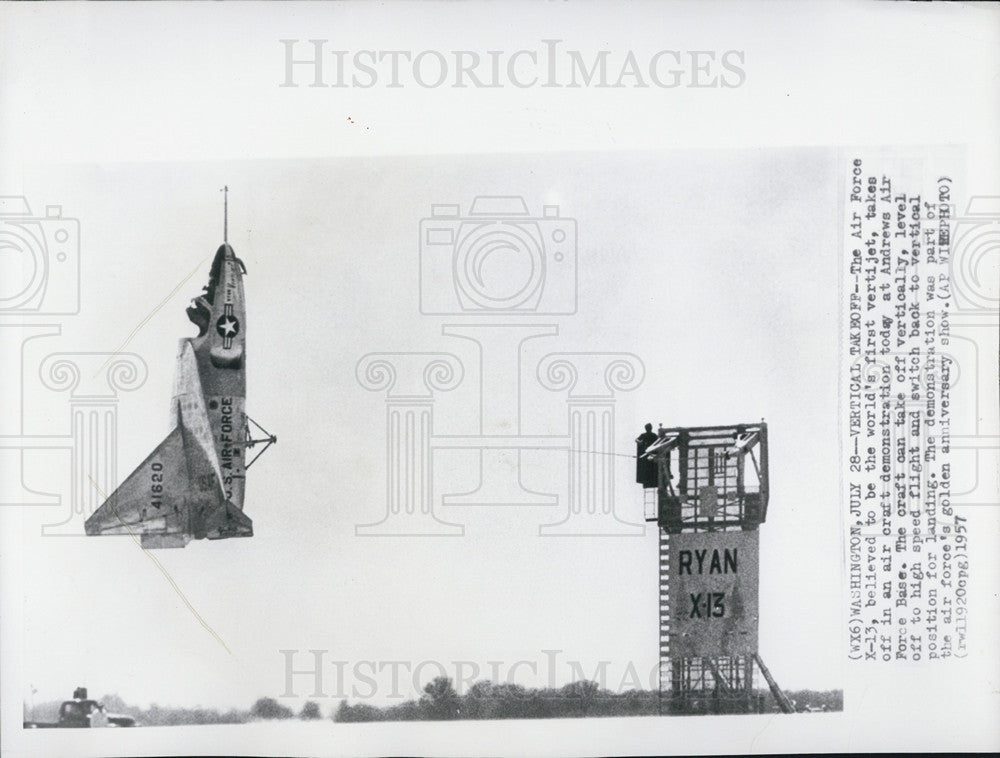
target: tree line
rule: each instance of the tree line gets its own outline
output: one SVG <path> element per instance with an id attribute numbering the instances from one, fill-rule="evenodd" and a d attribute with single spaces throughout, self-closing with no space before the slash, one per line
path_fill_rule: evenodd
<path id="1" fill-rule="evenodd" d="M 515 719 L 631 716 L 656 715 L 669 712 L 668 696 L 661 697 L 658 691 L 632 690 L 620 693 L 603 689 L 594 681 L 577 681 L 558 688 L 529 688 L 516 684 L 498 684 L 487 681 L 476 682 L 465 694 L 459 694 L 448 677 L 438 677 L 426 685 L 420 699 L 386 706 L 376 706 L 365 703 L 350 704 L 343 699 L 332 716 L 338 722 L 475 719 Z M 798 711 L 843 710 L 842 690 L 820 692 L 803 690 L 789 693 Z M 762 712 L 778 711 L 778 706 L 769 690 L 758 690 L 755 694 L 762 705 Z"/>
<path id="2" fill-rule="evenodd" d="M 330 717 L 337 722 L 409 721 L 424 720 L 478 720 L 631 716 L 656 715 L 669 712 L 669 704 L 657 691 L 633 690 L 620 693 L 603 689 L 594 681 L 576 681 L 559 688 L 530 688 L 517 684 L 499 684 L 484 680 L 474 683 L 464 695 L 457 692 L 450 678 L 441 676 L 427 684 L 419 698 L 382 706 L 361 702 L 352 705 L 346 699 L 341 701 Z M 107 712 L 132 716 L 140 726 L 159 726 L 219 724 L 237 724 L 263 720 L 318 720 L 324 717 L 317 701 L 308 701 L 297 711 L 271 697 L 260 697 L 249 710 L 167 707 L 154 704 L 145 709 L 131 706 L 115 693 L 100 698 Z M 820 691 L 798 690 L 786 692 L 798 711 L 843 711 L 843 690 Z M 56 721 L 61 701 L 54 701 L 33 707 L 34 716 L 24 713 L 27 720 Z M 777 706 L 769 690 L 758 690 L 756 694 L 762 703 L 762 712 L 777 711 Z"/>

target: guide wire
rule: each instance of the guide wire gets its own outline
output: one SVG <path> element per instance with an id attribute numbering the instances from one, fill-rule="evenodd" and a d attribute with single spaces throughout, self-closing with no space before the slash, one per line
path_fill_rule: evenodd
<path id="1" fill-rule="evenodd" d="M 527 450 L 555 450 L 559 452 L 569 452 L 596 455 L 603 455 L 636 459 L 638 456 L 634 454 L 625 454 L 602 451 L 596 451 L 588 450 L 542 447 L 519 446 L 518 449 Z"/>

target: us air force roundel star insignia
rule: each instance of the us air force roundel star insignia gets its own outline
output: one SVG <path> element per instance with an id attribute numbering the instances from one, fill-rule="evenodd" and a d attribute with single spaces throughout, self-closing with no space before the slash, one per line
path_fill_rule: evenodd
<path id="1" fill-rule="evenodd" d="M 233 308 L 231 304 L 226 304 L 224 313 L 218 320 L 216 326 L 218 334 L 223 337 L 223 348 L 228 349 L 231 347 L 234 336 L 239 333 L 240 325 L 238 320 L 233 314 Z"/>

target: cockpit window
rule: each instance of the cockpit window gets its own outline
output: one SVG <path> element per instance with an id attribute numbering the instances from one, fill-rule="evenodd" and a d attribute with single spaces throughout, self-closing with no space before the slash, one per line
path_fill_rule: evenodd
<path id="1" fill-rule="evenodd" d="M 214 299 L 216 290 L 221 274 L 222 266 L 225 256 L 225 246 L 220 246 L 213 261 L 208 284 L 205 289 L 205 298 L 210 304 L 214 304 Z"/>

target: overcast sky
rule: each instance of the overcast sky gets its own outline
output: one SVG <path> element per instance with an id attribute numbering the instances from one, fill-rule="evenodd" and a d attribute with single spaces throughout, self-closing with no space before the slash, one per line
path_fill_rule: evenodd
<path id="1" fill-rule="evenodd" d="M 247 266 L 248 412 L 280 440 L 250 471 L 245 507 L 256 529 L 253 539 L 193 542 L 186 549 L 154 553 L 192 606 L 232 652 L 201 626 L 156 566 L 129 538 L 39 537 L 39 525 L 64 521 L 65 509 L 38 510 L 25 519 L 25 672 L 43 700 L 67 696 L 79 683 L 139 703 L 239 706 L 285 691 L 283 649 L 300 650 L 295 668 L 310 667 L 309 649 L 322 649 L 327 661 L 345 661 L 343 691 L 370 691 L 353 673 L 359 661 L 400 662 L 399 693 L 415 697 L 411 670 L 422 661 L 441 662 L 452 677 L 456 661 L 471 661 L 463 670 L 535 686 L 569 682 L 575 660 L 588 675 L 605 659 L 607 687 L 618 689 L 631 664 L 647 687 L 657 659 L 657 553 L 655 529 L 631 536 L 539 537 L 539 527 L 567 518 L 567 454 L 525 451 L 519 469 L 525 488 L 552 495 L 551 505 L 487 506 L 440 505 L 441 493 L 475 489 L 475 452 L 438 450 L 434 455 L 435 514 L 465 528 L 463 537 L 359 537 L 354 528 L 386 516 L 386 393 L 365 390 L 354 375 L 359 358 L 370 352 L 450 352 L 464 368 L 459 386 L 434 396 L 434 435 L 474 434 L 481 380 L 475 343 L 441 333 L 443 324 L 519 322 L 559 328 L 524 345 L 520 383 L 522 433 L 566 435 L 566 393 L 540 389 L 534 366 L 548 352 L 633 353 L 645 369 L 640 386 L 615 396 L 614 452 L 627 457 L 643 424 L 710 425 L 767 419 L 770 431 L 771 502 L 760 540 L 760 653 L 783 688 L 842 686 L 841 585 L 837 458 L 837 250 L 835 150 L 780 150 L 369 158 L 316 161 L 98 165 L 41 168 L 25 177 L 31 203 L 60 205 L 81 223 L 82 309 L 64 322 L 63 335 L 36 340 L 24 355 L 28 368 L 50 352 L 116 351 L 148 316 L 124 349 L 142 356 L 150 372 L 144 386 L 120 397 L 117 475 L 122 480 L 166 435 L 177 338 L 194 334 L 183 309 L 206 281 L 211 256 L 222 239 L 221 185 L 230 185 L 229 241 Z M 425 315 L 420 312 L 420 224 L 435 204 L 458 203 L 464 216 L 479 195 L 521 195 L 533 217 L 549 205 L 576 222 L 577 313 L 504 318 Z M 28 422 L 53 435 L 69 430 L 67 397 L 27 386 Z M 642 523 L 641 497 L 630 458 L 616 457 L 614 511 L 621 522 Z M 67 483 L 68 458 L 38 456 L 30 460 L 26 475 L 34 484 Z M 569 278 L 547 281 L 546 298 L 573 287 Z M 494 366 L 517 376 L 514 354 L 503 354 Z M 385 669 L 374 698 L 384 703 L 392 688 Z M 503 398 L 483 399 L 503 424 Z M 428 663 L 416 678 L 425 682 L 440 672 Z M 311 694 L 306 676 L 297 678 L 297 692 Z M 332 663 L 325 690 L 337 690 Z M 80 518 L 63 531 L 83 530 Z"/>

